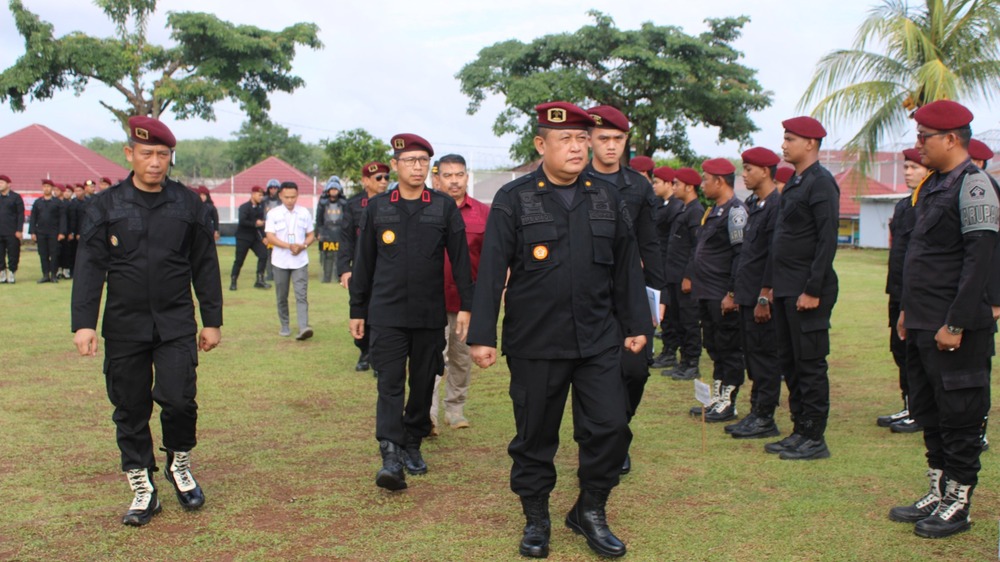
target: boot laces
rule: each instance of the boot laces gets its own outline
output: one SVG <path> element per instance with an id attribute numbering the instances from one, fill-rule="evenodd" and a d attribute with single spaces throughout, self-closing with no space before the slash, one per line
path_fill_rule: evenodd
<path id="1" fill-rule="evenodd" d="M 127 477 L 131 488 L 135 494 L 131 505 L 130 510 L 144 511 L 148 508 L 152 500 L 152 494 L 153 490 L 149 480 L 145 469 L 132 469 L 127 472 Z"/>
<path id="2" fill-rule="evenodd" d="M 170 470 L 174 477 L 174 481 L 178 489 L 185 492 L 194 489 L 197 485 L 190 471 L 190 454 L 187 452 L 175 452 L 173 455 L 173 461 L 170 467 Z"/>
<path id="3" fill-rule="evenodd" d="M 946 521 L 950 520 L 959 511 L 965 508 L 968 502 L 968 486 L 963 486 L 954 482 L 949 482 L 944 496 L 933 514 Z"/>

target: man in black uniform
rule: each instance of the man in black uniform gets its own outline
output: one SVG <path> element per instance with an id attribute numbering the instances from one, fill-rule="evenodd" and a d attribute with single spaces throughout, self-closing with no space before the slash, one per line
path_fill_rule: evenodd
<path id="1" fill-rule="evenodd" d="M 618 109 L 606 104 L 586 110 L 597 125 L 589 130 L 593 157 L 584 171 L 618 187 L 621 196 L 632 219 L 633 234 L 637 242 L 646 286 L 665 293 L 666 289 L 662 259 L 653 212 L 658 204 L 647 176 L 620 164 L 626 149 L 630 125 L 626 116 Z M 645 385 L 649 377 L 649 364 L 652 359 L 652 337 L 645 354 L 622 354 L 622 371 L 628 395 L 628 421 L 633 418 L 641 401 Z M 631 469 L 631 457 L 627 452 L 621 474 L 628 474 Z M 666 306 L 661 302 L 656 324 L 663 318 Z"/>
<path id="2" fill-rule="evenodd" d="M 495 196 L 489 217 L 480 261 L 469 342 L 473 359 L 483 369 L 496 362 L 496 325 L 502 298 L 505 303 L 503 345 L 511 375 L 509 392 L 512 400 L 517 433 L 507 449 L 513 460 L 510 488 L 520 497 L 527 522 L 519 549 L 522 556 L 547 557 L 550 532 L 549 495 L 557 480 L 553 459 L 557 451 L 559 429 L 568 392 L 573 389 L 574 438 L 579 445 L 579 499 L 566 517 L 566 526 L 585 536 L 589 547 L 604 556 L 617 557 L 625 555 L 626 547 L 609 529 L 604 512 L 611 489 L 617 485 L 631 438 L 627 415 L 628 395 L 621 373 L 622 345 L 632 354 L 643 354 L 652 327 L 631 219 L 618 187 L 584 171 L 593 119 L 580 108 L 563 101 L 537 105 L 539 131 L 533 142 L 543 164 L 532 173 L 505 185 Z"/>
<path id="3" fill-rule="evenodd" d="M 336 266 L 340 244 L 340 224 L 344 217 L 346 204 L 341 197 L 342 187 L 339 177 L 331 175 L 325 187 L 325 195 L 321 198 L 316 210 L 315 230 L 318 234 L 320 263 L 322 267 L 322 283 L 331 283 L 334 277 L 339 279 L 339 275 L 335 275 Z"/>
<path id="4" fill-rule="evenodd" d="M 198 349 L 208 352 L 217 346 L 221 340 L 222 302 L 220 273 L 214 237 L 207 210 L 194 192 L 167 177 L 175 137 L 164 124 L 150 117 L 129 118 L 130 141 L 124 152 L 134 171 L 126 179 L 98 195 L 86 206 L 72 295 L 72 326 L 75 345 L 82 356 L 96 356 L 98 343 L 96 327 L 105 281 L 108 285 L 102 332 L 105 342 L 105 371 L 108 396 L 115 408 L 114 416 L 123 469 L 135 495 L 122 523 L 140 527 L 161 510 L 152 474 L 157 470 L 149 424 L 154 401 L 160 406 L 167 477 L 184 509 L 197 509 L 205 503 L 202 490 L 190 472 L 190 451 L 196 444 L 196 370 Z M 204 326 L 198 338 L 191 289 L 193 283 Z"/>
<path id="5" fill-rule="evenodd" d="M 390 140 L 395 153 L 391 163 L 399 178 L 399 188 L 370 199 L 359 225 L 354 264 L 350 285 L 351 333 L 356 340 L 370 332 L 371 361 L 378 374 L 377 384 L 376 435 L 384 463 L 376 478 L 376 485 L 391 490 L 406 488 L 403 465 L 411 475 L 427 473 L 428 468 L 420 453 L 421 440 L 431 432 L 430 409 L 435 378 L 443 373 L 444 329 L 447 324 L 444 287 L 444 259 L 446 249 L 461 302 L 454 331 L 463 342 L 467 332 L 473 290 L 469 255 L 462 217 L 452 197 L 425 188 L 433 150 L 429 142 L 414 134 L 398 134 Z M 409 397 L 403 407 L 409 361 Z"/>
<path id="6" fill-rule="evenodd" d="M 660 374 L 678 380 L 692 380 L 700 377 L 699 366 L 702 344 L 698 304 L 692 293 L 692 279 L 695 267 L 693 252 L 705 210 L 699 199 L 697 190 L 702 178 L 694 169 L 685 167 L 676 171 L 674 179 L 674 197 L 684 203 L 671 226 L 667 257 L 665 267 L 668 284 L 668 308 L 669 322 L 676 327 L 680 349 L 680 361 L 676 368 L 663 370 Z"/>
<path id="7" fill-rule="evenodd" d="M 983 142 L 976 139 L 972 139 L 969 141 L 968 150 L 969 156 L 973 164 L 985 171 L 987 167 L 989 160 L 995 156 L 994 152 Z"/>
<path id="8" fill-rule="evenodd" d="M 0 283 L 14 284 L 16 280 L 16 272 L 19 266 L 20 248 L 23 234 L 24 218 L 24 205 L 22 197 L 11 189 L 11 179 L 5 175 L 0 175 Z"/>
<path id="9" fill-rule="evenodd" d="M 58 263 L 59 243 L 65 238 L 66 228 L 66 217 L 64 207 L 58 198 L 52 196 L 55 185 L 51 180 L 45 179 L 42 183 L 43 197 L 36 199 L 32 205 L 29 228 L 32 240 L 37 243 L 39 256 L 41 261 L 42 277 L 37 283 L 59 282 L 56 277 Z"/>
<path id="10" fill-rule="evenodd" d="M 762 438 L 778 435 L 779 431 L 774 421 L 774 413 L 780 398 L 781 377 L 778 371 L 774 324 L 771 319 L 770 302 L 760 297 L 781 195 L 772 181 L 781 158 L 768 148 L 754 147 L 742 153 L 744 183 L 752 193 L 745 202 L 748 214 L 747 223 L 744 229 L 744 241 L 735 278 L 734 300 L 739 308 L 742 345 L 748 376 L 752 382 L 750 414 L 738 423 L 724 428 L 735 438 Z"/>
<path id="11" fill-rule="evenodd" d="M 257 259 L 255 288 L 270 289 L 271 285 L 265 281 L 265 271 L 268 254 L 264 241 L 265 237 L 264 230 L 266 216 L 263 204 L 263 189 L 259 186 L 253 186 L 251 190 L 250 199 L 238 208 L 238 221 L 236 233 L 236 249 L 234 262 L 231 273 L 231 283 L 229 290 L 233 291 L 237 290 L 237 281 L 248 252 L 252 250 Z"/>
<path id="12" fill-rule="evenodd" d="M 898 370 L 899 385 L 902 395 L 903 407 L 899 412 L 877 417 L 877 426 L 890 428 L 894 433 L 909 433 L 923 430 L 921 426 L 909 415 L 908 400 L 908 387 L 906 369 L 906 343 L 900 339 L 897 330 L 903 281 L 903 270 L 906 252 L 914 223 L 915 217 L 911 194 L 897 201 L 889 224 L 890 238 L 886 292 L 889 297 L 888 304 L 890 335 L 890 350 Z M 904 181 L 909 189 L 914 190 L 928 177 L 929 170 L 922 165 L 920 152 L 915 148 L 910 148 L 903 151 L 904 161 Z"/>
<path id="13" fill-rule="evenodd" d="M 915 222 L 906 256 L 903 275 L 902 309 L 898 325 L 899 336 L 907 343 L 906 353 L 910 415 L 923 426 L 931 491 L 912 505 L 893 508 L 888 516 L 894 521 L 915 522 L 915 534 L 930 538 L 942 538 L 968 529 L 972 494 L 978 482 L 983 435 L 990 406 L 991 357 L 994 353 L 995 322 L 986 289 L 998 265 L 993 263 L 1000 224 L 1000 191 L 993 178 L 971 163 L 967 150 L 973 117 L 970 111 L 956 102 L 943 100 L 924 105 L 913 114 L 917 125 L 917 145 L 923 164 L 934 171 L 914 193 Z"/>
<path id="14" fill-rule="evenodd" d="M 794 428 L 792 434 L 777 442 L 765 445 L 766 452 L 779 454 L 783 460 L 812 460 L 830 457 L 824 437 L 829 411 L 829 390 L 828 365 L 830 317 L 838 295 L 838 279 L 832 265 L 837 248 L 840 190 L 833 177 L 819 162 L 819 149 L 826 132 L 818 120 L 802 115 L 782 122 L 785 132 L 782 147 L 784 159 L 795 167 L 795 176 L 789 180 L 781 194 L 778 219 L 774 232 L 770 257 L 770 278 L 765 280 L 760 296 L 770 300 L 775 325 L 779 368 L 789 390 L 789 405 Z"/>
<path id="15" fill-rule="evenodd" d="M 674 170 L 668 166 L 654 168 L 652 185 L 654 194 L 658 197 L 654 212 L 654 221 L 656 228 L 662 262 L 666 264 L 671 229 L 673 221 L 683 208 L 684 204 L 673 193 Z M 665 314 L 660 324 L 662 335 L 662 346 L 661 351 L 653 360 L 650 366 L 654 368 L 675 368 L 677 364 L 677 352 L 680 346 L 676 328 L 669 320 L 669 316 Z M 669 299 L 669 295 L 665 287 L 661 294 L 661 303 L 666 305 Z M 664 264 L 664 279 L 666 282 L 666 270 Z"/>
<path id="16" fill-rule="evenodd" d="M 709 422 L 719 422 L 731 420 L 737 416 L 736 401 L 739 389 L 744 380 L 744 366 L 740 332 L 740 317 L 734 297 L 736 271 L 743 243 L 743 232 L 747 219 L 746 205 L 734 195 L 735 166 L 727 159 L 717 158 L 702 162 L 703 175 L 702 190 L 706 197 L 715 203 L 704 215 L 692 259 L 694 263 L 694 277 L 692 281 L 692 295 L 698 302 L 704 346 L 713 362 L 713 401 L 704 417 Z M 693 415 L 701 415 L 702 409 L 700 405 L 690 410 Z"/>
<path id="17" fill-rule="evenodd" d="M 340 285 L 347 290 L 352 274 L 355 251 L 355 243 L 361 221 L 361 217 L 368 204 L 370 198 L 386 191 L 390 177 L 390 167 L 382 162 L 371 161 L 362 168 L 362 180 L 363 191 L 347 200 L 341 225 L 340 240 L 341 247 L 337 259 L 337 270 L 340 276 Z M 354 340 L 355 345 L 359 350 L 359 357 L 355 367 L 356 372 L 366 371 L 370 369 L 369 350 L 369 336 L 367 331 L 362 338 Z"/>

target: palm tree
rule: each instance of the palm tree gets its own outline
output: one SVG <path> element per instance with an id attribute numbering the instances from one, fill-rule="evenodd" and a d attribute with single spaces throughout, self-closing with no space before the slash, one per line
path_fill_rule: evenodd
<path id="1" fill-rule="evenodd" d="M 858 30 L 852 49 L 832 51 L 821 59 L 811 82 L 799 103 L 800 109 L 806 110 L 814 101 L 813 116 L 822 121 L 839 122 L 863 122 L 861 128 L 844 148 L 859 156 L 859 168 L 865 172 L 879 145 L 904 128 L 912 111 L 925 104 L 939 99 L 992 101 L 1000 91 L 1000 0 L 925 0 L 924 5 L 912 8 L 905 0 L 885 0 L 882 4 L 872 9 Z"/>

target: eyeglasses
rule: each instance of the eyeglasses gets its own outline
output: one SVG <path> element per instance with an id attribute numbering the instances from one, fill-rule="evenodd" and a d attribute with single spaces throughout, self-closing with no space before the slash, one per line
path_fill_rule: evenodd
<path id="1" fill-rule="evenodd" d="M 380 174 L 373 176 L 376 181 L 388 181 L 391 177 L 387 174 Z"/>
<path id="2" fill-rule="evenodd" d="M 419 163 L 421 166 L 425 166 L 429 165 L 430 161 L 430 157 L 409 157 L 405 158 L 400 158 L 396 160 L 408 166 L 413 166 Z"/>
<path id="3" fill-rule="evenodd" d="M 917 132 L 917 140 L 920 144 L 924 144 L 928 138 L 941 135 L 945 135 L 950 132 L 945 131 L 941 132 L 929 133 Z"/>

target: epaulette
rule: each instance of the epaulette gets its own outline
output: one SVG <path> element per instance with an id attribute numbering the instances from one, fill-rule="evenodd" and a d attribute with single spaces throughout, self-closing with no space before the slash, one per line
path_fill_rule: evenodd
<path id="1" fill-rule="evenodd" d="M 510 192 L 515 188 L 532 181 L 534 176 L 533 172 L 519 177 L 504 185 L 499 191 Z"/>

